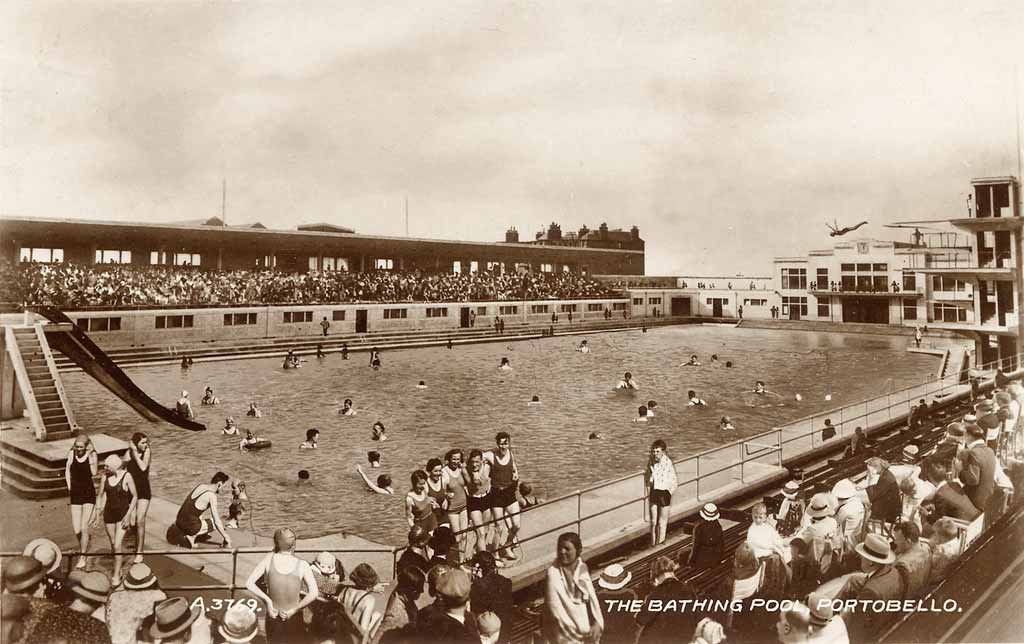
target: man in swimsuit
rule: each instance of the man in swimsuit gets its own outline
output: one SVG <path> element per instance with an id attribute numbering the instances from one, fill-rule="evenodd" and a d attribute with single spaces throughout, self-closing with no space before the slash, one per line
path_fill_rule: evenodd
<path id="1" fill-rule="evenodd" d="M 222 537 L 224 547 L 231 548 L 231 540 L 222 524 L 217 505 L 217 497 L 222 488 L 231 479 L 224 472 L 218 471 L 213 476 L 209 484 L 200 484 L 191 491 L 179 509 L 174 525 L 186 539 L 190 548 L 195 548 L 197 538 L 211 534 L 215 529 Z M 202 517 L 208 510 L 211 518 Z"/>
<path id="2" fill-rule="evenodd" d="M 319 595 L 315 576 L 308 562 L 295 556 L 296 536 L 290 528 L 281 528 L 274 533 L 274 551 L 266 556 L 251 573 L 245 586 L 253 595 L 262 600 L 267 608 L 266 624 L 267 638 L 269 642 L 283 642 L 304 641 L 305 629 L 303 609 L 314 602 Z M 257 582 L 263 577 L 268 591 L 263 591 Z"/>
<path id="3" fill-rule="evenodd" d="M 510 448 L 511 438 L 507 432 L 499 432 L 495 438 L 497 450 L 485 452 L 482 457 L 489 464 L 491 481 L 490 504 L 496 519 L 504 519 L 507 530 L 507 538 L 502 548 L 503 552 L 502 557 L 512 560 L 517 559 L 514 550 L 516 543 L 516 537 L 521 527 L 519 503 L 517 493 L 519 477 L 517 464 Z"/>

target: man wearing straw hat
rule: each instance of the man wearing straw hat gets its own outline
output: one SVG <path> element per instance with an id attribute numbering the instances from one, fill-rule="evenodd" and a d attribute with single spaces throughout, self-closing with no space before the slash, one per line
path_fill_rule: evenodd
<path id="1" fill-rule="evenodd" d="M 855 546 L 855 550 L 861 559 L 861 570 L 868 575 L 862 580 L 853 577 L 840 595 L 841 600 L 853 598 L 861 602 L 901 600 L 905 593 L 904 583 L 898 571 L 893 567 L 896 557 L 889 543 L 883 536 L 872 533 L 867 535 L 863 542 Z M 857 608 L 845 613 L 851 642 L 863 642 L 876 641 L 878 636 L 891 619 L 895 619 L 899 613 L 889 613 L 873 610 L 868 603 L 858 603 Z"/>
<path id="2" fill-rule="evenodd" d="M 637 629 L 635 615 L 629 607 L 633 601 L 638 599 L 634 591 L 627 588 L 634 575 L 620 564 L 615 563 L 605 567 L 596 583 L 598 600 L 604 612 L 605 627 L 601 639 L 608 642 L 631 642 L 635 640 Z"/>

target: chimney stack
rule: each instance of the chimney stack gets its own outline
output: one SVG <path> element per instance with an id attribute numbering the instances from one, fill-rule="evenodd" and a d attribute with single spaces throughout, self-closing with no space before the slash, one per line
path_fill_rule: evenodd
<path id="1" fill-rule="evenodd" d="M 519 243 L 519 234 L 515 226 L 508 228 L 505 234 L 505 243 Z"/>

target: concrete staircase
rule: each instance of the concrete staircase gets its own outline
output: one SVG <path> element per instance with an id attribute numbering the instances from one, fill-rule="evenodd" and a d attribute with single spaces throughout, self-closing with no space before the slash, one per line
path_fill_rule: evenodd
<path id="1" fill-rule="evenodd" d="M 77 427 L 63 388 L 52 353 L 39 326 L 7 327 L 7 350 L 14 360 L 20 388 L 31 418 L 35 435 L 39 441 L 59 440 L 73 437 Z"/>

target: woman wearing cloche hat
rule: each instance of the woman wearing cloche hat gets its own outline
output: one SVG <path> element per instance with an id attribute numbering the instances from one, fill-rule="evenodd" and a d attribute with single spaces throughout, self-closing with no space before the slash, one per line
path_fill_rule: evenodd
<path id="1" fill-rule="evenodd" d="M 634 591 L 626 587 L 633 580 L 633 575 L 620 564 L 614 563 L 604 569 L 596 584 L 597 597 L 602 608 L 608 606 L 608 602 L 627 602 L 623 604 L 614 603 L 615 606 L 625 606 L 638 598 Z M 609 642 L 631 642 L 635 641 L 637 626 L 634 613 L 627 610 L 607 610 L 605 616 L 605 626 L 602 636 L 602 641 Z"/>

